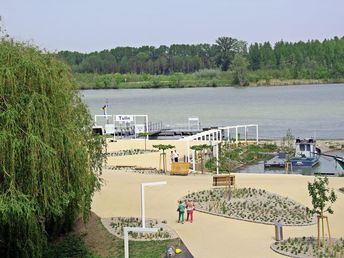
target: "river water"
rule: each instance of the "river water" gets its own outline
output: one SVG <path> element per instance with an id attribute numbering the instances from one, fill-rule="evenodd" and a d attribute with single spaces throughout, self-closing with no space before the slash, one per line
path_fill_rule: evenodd
<path id="1" fill-rule="evenodd" d="M 340 166 L 334 159 L 330 157 L 320 156 L 319 163 L 315 166 L 311 168 L 291 168 L 288 172 L 289 174 L 293 174 L 312 175 L 316 173 L 326 175 L 338 175 L 344 172 Z M 240 172 L 249 173 L 256 173 L 277 174 L 285 174 L 285 168 L 264 168 L 264 162 L 260 162 L 257 164 L 248 166 L 241 169 L 240 168 Z M 342 156 L 344 156 L 344 151 L 334 151 L 332 152 L 328 152 L 328 154 Z"/>
<path id="2" fill-rule="evenodd" d="M 344 139 L 344 84 L 333 84 L 331 85 L 306 85 L 267 87 L 263 86 L 257 87 L 245 87 L 194 88 L 170 89 L 86 90 L 80 92 L 92 115 L 102 114 L 101 106 L 108 103 L 108 114 L 147 114 L 150 121 L 157 122 L 162 121 L 165 126 L 186 126 L 188 117 L 199 117 L 202 127 L 235 125 L 244 124 L 259 124 L 259 138 L 274 139 L 284 137 L 288 128 L 292 129 L 293 135 L 297 137 L 314 137 L 320 139 Z M 252 137 L 254 132 L 248 132 Z"/>

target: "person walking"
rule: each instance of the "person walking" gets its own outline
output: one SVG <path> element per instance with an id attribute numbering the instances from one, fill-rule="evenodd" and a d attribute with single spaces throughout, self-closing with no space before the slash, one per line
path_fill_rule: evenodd
<path id="1" fill-rule="evenodd" d="M 182 222 L 182 224 L 184 224 L 184 220 L 185 204 L 181 201 L 179 201 L 178 210 L 177 208 L 178 214 L 178 223 Z"/>
<path id="2" fill-rule="evenodd" d="M 194 209 L 194 205 L 192 201 L 193 200 L 188 200 L 186 205 L 187 215 L 186 221 L 189 221 L 189 217 L 190 219 L 191 224 L 193 221 L 193 212 L 195 208 Z"/>

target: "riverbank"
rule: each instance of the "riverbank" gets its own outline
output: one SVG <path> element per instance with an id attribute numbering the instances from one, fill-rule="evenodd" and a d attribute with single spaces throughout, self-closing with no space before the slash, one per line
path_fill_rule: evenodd
<path id="1" fill-rule="evenodd" d="M 226 72 L 215 71 L 207 73 L 205 71 L 203 76 L 201 72 L 190 74 L 185 74 L 181 73 L 169 75 L 128 74 L 108 74 L 102 75 L 98 74 L 76 73 L 74 76 L 76 83 L 80 89 L 143 89 L 166 88 L 190 88 L 213 87 L 245 87 L 268 86 L 306 85 L 321 84 L 329 84 L 344 83 L 344 78 L 334 79 L 296 79 L 276 78 L 269 76 L 257 76 L 255 71 L 248 75 L 248 84 L 244 86 L 241 86 L 235 83 L 232 72 Z"/>
<path id="2" fill-rule="evenodd" d="M 145 147 L 145 144 L 147 149 L 154 149 L 152 145 L 167 144 L 173 145 L 175 150 L 179 153 L 180 160 L 182 161 L 184 156 L 187 156 L 188 152 L 188 145 L 186 141 L 174 140 L 150 140 L 145 143 L 145 140 L 141 139 L 135 139 L 133 140 L 119 140 L 116 142 L 109 142 L 107 148 L 107 152 L 111 153 L 120 151 L 125 150 L 141 149 Z M 160 152 L 146 152 L 148 153 L 137 155 L 109 156 L 107 159 L 107 166 L 111 167 L 122 166 L 130 168 L 131 167 L 143 168 L 147 169 L 147 168 L 159 170 L 160 158 Z M 344 150 L 344 140 L 317 140 L 317 145 L 324 153 L 326 152 L 338 150 Z M 276 146 L 281 146 L 281 140 L 267 140 L 263 141 L 260 141 L 260 143 L 270 143 L 278 145 Z M 170 171 L 171 167 L 169 153 L 167 150 L 167 170 Z M 200 144 L 203 142 L 190 142 L 190 146 Z M 208 144 L 206 141 L 203 143 Z"/>

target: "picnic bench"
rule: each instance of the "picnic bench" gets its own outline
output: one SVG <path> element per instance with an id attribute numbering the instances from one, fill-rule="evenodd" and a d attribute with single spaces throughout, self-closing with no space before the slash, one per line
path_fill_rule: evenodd
<path id="1" fill-rule="evenodd" d="M 173 162 L 171 165 L 171 175 L 188 175 L 189 171 L 189 166 L 191 165 L 187 162 Z"/>
<path id="2" fill-rule="evenodd" d="M 235 175 L 223 174 L 221 175 L 214 175 L 213 178 L 213 186 L 235 186 Z"/>

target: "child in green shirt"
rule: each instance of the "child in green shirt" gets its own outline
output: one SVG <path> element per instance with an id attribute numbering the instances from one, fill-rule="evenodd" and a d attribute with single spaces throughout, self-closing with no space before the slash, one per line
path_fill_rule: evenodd
<path id="1" fill-rule="evenodd" d="M 178 219 L 178 224 L 181 220 L 182 224 L 184 224 L 184 220 L 185 204 L 181 201 L 179 201 L 178 209 L 177 210 L 179 214 Z"/>

